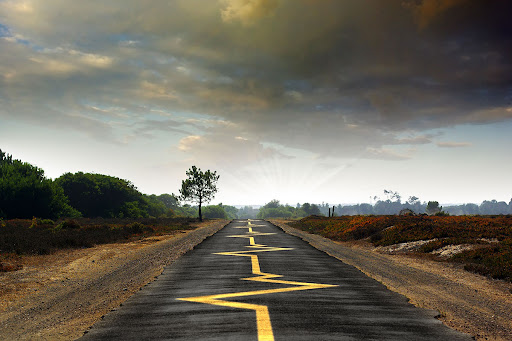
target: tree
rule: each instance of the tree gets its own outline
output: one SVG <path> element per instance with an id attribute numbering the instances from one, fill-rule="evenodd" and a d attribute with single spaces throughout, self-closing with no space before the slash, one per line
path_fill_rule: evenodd
<path id="1" fill-rule="evenodd" d="M 146 202 L 147 206 L 147 211 L 150 217 L 162 217 L 166 216 L 168 217 L 172 217 L 173 213 L 173 211 L 166 207 L 166 205 L 160 199 L 159 201 L 159 197 L 153 194 L 151 195 L 147 195 L 143 194 L 143 200 Z"/>
<path id="2" fill-rule="evenodd" d="M 256 209 L 251 206 L 244 206 L 244 207 L 238 210 L 238 217 L 241 219 L 252 219 L 256 218 L 257 214 L 259 211 L 259 209 Z"/>
<path id="3" fill-rule="evenodd" d="M 283 206 L 281 206 L 276 208 L 272 207 L 268 208 L 262 207 L 258 213 L 257 216 L 258 219 L 275 218 L 279 217 L 280 218 L 288 218 L 292 216 L 292 213 Z"/>
<path id="4" fill-rule="evenodd" d="M 499 202 L 496 200 L 484 200 L 481 205 L 479 209 L 481 213 L 482 214 L 495 215 L 504 214 L 508 214 L 509 212 L 507 203 L 503 202 Z"/>
<path id="5" fill-rule="evenodd" d="M 373 206 L 369 204 L 363 203 L 364 204 L 360 204 L 359 207 L 358 214 L 364 215 L 368 215 L 373 214 Z"/>
<path id="6" fill-rule="evenodd" d="M 236 207 L 227 205 L 219 204 L 225 211 L 227 215 L 227 219 L 237 219 L 238 217 L 238 210 Z"/>
<path id="7" fill-rule="evenodd" d="M 279 200 L 275 199 L 272 200 L 264 205 L 263 208 L 278 208 L 283 205 L 281 205 Z"/>
<path id="8" fill-rule="evenodd" d="M 228 215 L 223 206 L 221 204 L 219 205 L 215 205 L 205 206 L 202 211 L 203 214 L 205 218 L 213 218 L 213 219 L 217 218 L 224 219 L 228 219 Z"/>
<path id="9" fill-rule="evenodd" d="M 398 214 L 402 208 L 401 200 L 401 196 L 398 192 L 390 190 L 383 190 L 387 200 L 380 200 L 375 204 L 374 208 L 374 212 L 377 214 L 391 215 Z"/>
<path id="10" fill-rule="evenodd" d="M 390 190 L 384 190 L 384 194 L 388 197 L 387 198 L 386 202 L 394 202 L 401 203 L 401 196 L 398 192 Z"/>
<path id="11" fill-rule="evenodd" d="M 302 209 L 308 216 L 311 215 L 319 215 L 321 214 L 320 210 L 318 206 L 314 204 L 305 203 L 302 205 Z"/>
<path id="12" fill-rule="evenodd" d="M 179 217 L 183 217 L 192 218 L 197 216 L 198 215 L 198 211 L 196 207 L 192 207 L 188 204 L 184 204 L 184 205 L 176 207 L 173 211 L 174 215 L 178 216 Z"/>
<path id="13" fill-rule="evenodd" d="M 443 207 L 438 205 L 440 204 L 436 201 L 429 201 L 426 208 L 426 213 L 429 215 L 434 215 L 441 212 Z"/>
<path id="14" fill-rule="evenodd" d="M 174 209 L 179 206 L 179 201 L 176 195 L 172 194 L 162 194 L 158 196 L 157 195 L 157 199 L 162 202 L 165 206 L 166 208 L 170 209 Z"/>
<path id="15" fill-rule="evenodd" d="M 464 205 L 464 214 L 469 215 L 476 215 L 480 213 L 478 205 L 471 203 L 469 203 Z"/>
<path id="16" fill-rule="evenodd" d="M 13 159 L 11 155 L 5 153 L 0 150 L 0 218 L 4 217 L 8 219 L 17 218 L 30 218 L 35 216 L 44 218 L 75 217 L 81 216 L 79 212 L 69 205 L 69 200 L 64 194 L 63 190 L 50 179 L 46 178 L 43 170 L 28 163 Z"/>
<path id="17" fill-rule="evenodd" d="M 209 170 L 203 172 L 195 166 L 192 166 L 186 173 L 188 178 L 182 181 L 182 187 L 180 190 L 181 198 L 186 201 L 191 201 L 198 204 L 198 210 L 199 220 L 202 221 L 202 215 L 201 208 L 203 203 L 207 203 L 213 199 L 217 190 L 216 184 L 220 176 L 215 172 L 217 171 L 212 172 Z"/>
<path id="18" fill-rule="evenodd" d="M 143 196 L 130 181 L 106 175 L 78 172 L 74 174 L 67 173 L 56 179 L 56 183 L 64 190 L 65 195 L 69 198 L 71 205 L 80 211 L 86 217 L 95 217 L 118 218 L 128 217 L 132 218 L 149 217 L 148 211 L 150 204 L 149 200 Z M 151 208 L 152 214 L 158 214 L 156 206 Z"/>

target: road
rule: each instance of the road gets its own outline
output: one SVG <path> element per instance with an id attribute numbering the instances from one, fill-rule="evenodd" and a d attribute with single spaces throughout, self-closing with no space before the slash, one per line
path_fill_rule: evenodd
<path id="1" fill-rule="evenodd" d="M 266 222 L 257 220 L 240 220 L 233 222 L 203 242 L 163 272 L 161 276 L 95 325 L 81 340 L 153 340 L 157 339 L 180 340 L 375 340 L 472 340 L 469 336 L 453 331 L 434 318 L 435 312 L 419 309 L 408 303 L 405 297 L 389 291 L 386 287 L 352 267 L 318 250 L 296 237 L 286 234 L 280 229 Z"/>

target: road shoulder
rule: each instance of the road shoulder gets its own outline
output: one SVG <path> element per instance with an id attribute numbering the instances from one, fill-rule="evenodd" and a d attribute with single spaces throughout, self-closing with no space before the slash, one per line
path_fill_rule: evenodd
<path id="1" fill-rule="evenodd" d="M 183 232 L 173 235 L 154 237 L 131 243 L 100 245 L 92 248 L 58 252 L 45 260 L 34 260 L 34 264 L 16 272 L 4 273 L 0 276 L 0 284 L 3 289 L 0 295 L 0 333 L 2 339 L 21 340 L 72 340 L 77 338 L 104 315 L 118 307 L 128 298 L 162 273 L 163 269 L 205 239 L 227 225 L 228 220 L 215 221 L 191 231 Z"/>
<path id="2" fill-rule="evenodd" d="M 357 268 L 368 276 L 377 280 L 385 285 L 391 290 L 407 297 L 412 304 L 419 307 L 438 311 L 440 320 L 451 328 L 472 335 L 478 340 L 512 340 L 512 284 L 501 281 L 493 280 L 478 275 L 470 273 L 452 264 L 439 262 L 402 255 L 389 255 L 378 253 L 368 246 L 337 242 L 290 227 L 281 221 L 269 220 L 289 234 L 299 237 L 316 248 L 344 262 Z"/>

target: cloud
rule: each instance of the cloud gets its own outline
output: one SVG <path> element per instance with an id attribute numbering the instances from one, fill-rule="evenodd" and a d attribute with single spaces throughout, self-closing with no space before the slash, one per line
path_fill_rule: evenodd
<path id="1" fill-rule="evenodd" d="M 166 84 L 165 83 L 161 84 L 154 83 L 146 80 L 144 80 L 140 83 L 140 87 L 138 93 L 141 97 L 151 99 L 155 99 L 174 100 L 178 99 L 177 92 Z"/>
<path id="2" fill-rule="evenodd" d="M 73 113 L 102 123 L 113 137 L 139 133 L 149 137 L 160 136 L 159 132 L 200 136 L 198 140 L 184 139 L 180 145 L 191 155 L 222 159 L 228 157 L 210 149 L 215 145 L 219 151 L 233 148 L 233 155 L 252 152 L 259 158 L 280 157 L 281 150 L 295 149 L 324 157 L 362 157 L 400 160 L 414 155 L 394 153 L 392 147 L 433 143 L 430 130 L 469 124 L 487 124 L 511 120 L 512 49 L 508 43 L 511 27 L 506 2 L 469 1 L 413 1 L 412 10 L 404 9 L 400 0 L 371 3 L 345 0 L 256 0 L 250 1 L 156 0 L 148 3 L 132 0 L 97 3 L 50 0 L 0 1 L 0 21 L 5 25 L 0 42 L 0 116 L 13 120 L 60 122 L 62 115 Z M 195 119 L 228 122 L 238 130 L 227 131 L 215 124 L 192 127 L 169 122 L 161 124 L 154 117 L 158 111 Z M 73 129 L 86 129 L 99 138 L 95 125 L 82 124 Z"/>
<path id="3" fill-rule="evenodd" d="M 499 107 L 497 108 L 491 108 L 482 110 L 478 110 L 471 112 L 464 118 L 467 123 L 476 124 L 485 124 L 505 121 L 511 119 L 512 119 L 512 107 Z"/>
<path id="4" fill-rule="evenodd" d="M 225 7 L 221 10 L 222 19 L 226 22 L 240 21 L 243 25 L 251 25 L 256 21 L 264 17 L 269 16 L 274 13 L 279 4 L 279 0 L 221 0 L 221 2 Z"/>
<path id="5" fill-rule="evenodd" d="M 433 135 L 422 135 L 420 136 L 416 136 L 404 138 L 397 138 L 397 144 L 412 145 L 417 145 L 428 144 L 432 143 L 432 139 Z"/>
<path id="6" fill-rule="evenodd" d="M 141 122 L 134 124 L 135 127 L 134 132 L 135 136 L 140 136 L 148 138 L 155 138 L 155 133 L 158 132 L 174 133 L 188 135 L 190 134 L 190 131 L 185 129 L 184 126 L 190 128 L 195 126 L 194 124 L 187 122 L 181 122 L 176 120 L 170 119 L 164 120 L 145 120 Z"/>
<path id="7" fill-rule="evenodd" d="M 404 7 L 412 9 L 417 19 L 419 28 L 424 28 L 428 26 L 431 21 L 436 17 L 444 12 L 456 7 L 462 4 L 470 2 L 470 0 L 422 0 L 418 1 L 404 1 Z"/>
<path id="8" fill-rule="evenodd" d="M 405 154 L 399 153 L 390 149 L 384 148 L 367 148 L 366 153 L 366 158 L 373 159 L 393 161 L 402 161 L 406 160 L 411 159 L 412 156 L 409 154 Z"/>
<path id="9" fill-rule="evenodd" d="M 438 142 L 437 145 L 438 147 L 445 148 L 455 148 L 468 147 L 472 146 L 472 143 L 468 142 Z"/>
<path id="10" fill-rule="evenodd" d="M 266 147 L 259 143 L 240 136 L 223 135 L 218 133 L 214 134 L 198 135 L 192 135 L 182 138 L 179 143 L 178 149 L 193 157 L 193 162 L 204 164 L 213 168 L 230 170 L 248 167 L 254 164 L 267 161 L 273 158 L 291 158 L 272 147 Z"/>

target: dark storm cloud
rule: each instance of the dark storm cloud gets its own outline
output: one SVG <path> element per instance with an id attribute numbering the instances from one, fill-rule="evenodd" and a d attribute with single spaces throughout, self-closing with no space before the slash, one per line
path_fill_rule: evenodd
<path id="1" fill-rule="evenodd" d="M 463 124 L 486 124 L 512 119 L 512 26 L 508 17 L 512 7 L 510 1 L 459 0 L 387 1 L 321 0 L 231 0 L 211 1 L 193 0 L 165 1 L 81 2 L 66 4 L 56 0 L 19 2 L 9 1 L 0 4 L 0 18 L 6 26 L 1 31 L 11 35 L 0 42 L 7 47 L 0 54 L 5 66 L 0 66 L 2 92 L 7 101 L 24 105 L 44 101 L 55 106 L 77 107 L 84 100 L 100 102 L 106 107 L 146 108 L 156 106 L 173 111 L 198 113 L 231 121 L 253 143 L 270 142 L 314 152 L 319 155 L 394 155 L 386 146 L 435 142 L 435 136 L 425 136 L 427 130 Z M 37 85 L 56 83 L 60 84 L 37 92 Z M 397 154 L 390 158 L 403 159 L 409 157 Z M 23 39 L 30 44 L 21 44 L 15 39 Z M 150 124 L 143 127 L 149 135 Z"/>

